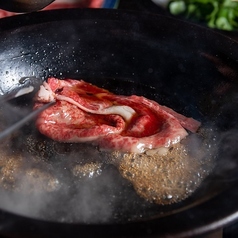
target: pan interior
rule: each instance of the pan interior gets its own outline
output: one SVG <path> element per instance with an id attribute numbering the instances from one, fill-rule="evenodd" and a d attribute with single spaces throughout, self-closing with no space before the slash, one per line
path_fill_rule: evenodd
<path id="1" fill-rule="evenodd" d="M 199 135 L 191 135 L 183 141 L 183 145 L 191 147 L 190 152 L 189 165 L 185 165 L 186 158 L 178 159 L 178 153 L 174 151 L 175 157 L 172 152 L 166 158 L 162 158 L 165 162 L 156 159 L 152 156 L 142 155 L 136 155 L 131 158 L 131 154 L 125 153 L 103 152 L 98 147 L 88 144 L 60 143 L 49 139 L 39 133 L 36 128 L 34 122 L 30 122 L 12 135 L 2 144 L 0 161 L 1 165 L 1 201 L 3 208 L 11 210 L 14 206 L 14 212 L 47 220 L 70 222 L 101 223 L 114 222 L 119 223 L 127 221 L 135 221 L 139 219 L 147 219 L 152 216 L 163 217 L 178 212 L 205 200 L 217 193 L 217 188 L 213 190 L 209 189 L 205 195 L 198 192 L 195 197 L 190 197 L 204 179 L 212 170 L 216 161 L 216 155 L 215 151 L 216 141 L 215 131 L 208 125 L 204 125 Z M 162 200 L 165 205 L 153 203 L 138 195 L 130 182 L 127 175 L 134 166 L 135 160 L 143 161 L 142 171 L 146 169 L 149 163 L 156 167 L 161 167 L 149 181 L 149 185 L 145 183 L 145 189 L 151 187 L 153 183 L 161 183 L 161 191 L 163 186 L 169 186 L 168 179 L 180 185 L 170 185 L 169 193 L 162 192 L 156 187 L 158 192 L 165 196 Z M 93 79 L 86 79 L 91 82 L 95 81 L 99 85 L 105 84 L 105 87 L 116 93 L 124 95 L 128 93 L 127 88 L 131 89 L 129 93 L 151 97 L 158 102 L 165 98 L 152 87 L 127 80 L 119 79 Z M 29 95 L 20 99 L 14 100 L 2 107 L 2 125 L 6 126 L 13 123 L 32 110 L 33 98 Z M 196 156 L 194 150 L 202 150 Z M 30 205 L 35 208 L 28 211 Z M 169 170 L 172 170 L 172 175 L 168 175 Z M 134 180 L 137 185 L 142 182 Z M 7 116 L 5 112 L 6 106 L 8 111 Z M 11 122 L 13 112 L 15 116 Z M 180 173 L 185 174 L 183 179 Z M 145 173 L 144 179 L 148 178 Z"/>
<path id="2" fill-rule="evenodd" d="M 90 145 L 73 144 L 67 145 L 55 143 L 41 136 L 34 128 L 34 123 L 30 122 L 4 142 L 4 148 L 8 148 L 13 153 L 5 160 L 6 150 L 1 155 L 1 169 L 2 183 L 1 194 L 2 208 L 27 216 L 63 222 L 102 223 L 120 223 L 169 216 L 202 203 L 230 188 L 237 178 L 234 172 L 237 167 L 236 160 L 237 151 L 232 145 L 235 141 L 237 115 L 233 110 L 237 103 L 237 83 L 233 80 L 237 73 L 237 63 L 232 57 L 215 45 L 208 44 L 214 37 L 223 42 L 215 33 L 178 21 L 175 25 L 172 19 L 152 15 L 150 20 L 144 16 L 138 17 L 132 13 L 121 16 L 110 12 L 100 18 L 87 15 L 87 11 L 78 16 L 77 11 L 72 11 L 73 18 L 59 20 L 62 28 L 58 29 L 59 22 L 44 18 L 43 22 L 25 26 L 4 31 L 0 38 L 0 86 L 3 94 L 19 86 L 19 78 L 27 76 L 36 76 L 40 81 L 51 77 L 83 79 L 119 94 L 129 95 L 133 94 L 142 95 L 170 107 L 183 114 L 201 121 L 209 138 L 212 165 L 213 171 L 190 197 L 178 203 L 163 206 L 151 203 L 139 197 L 129 182 L 121 177 L 117 169 L 110 163 L 102 163 L 106 155 Z M 2 105 L 2 125 L 6 126 L 31 111 L 33 94 Z M 91 164 L 91 173 L 84 174 L 84 168 L 81 163 L 86 157 L 98 162 Z M 114 20 L 104 19 L 110 15 Z M 165 27 L 164 22 L 169 24 L 170 28 Z M 32 183 L 26 183 L 25 178 Z M 18 206 L 12 206 L 17 201 Z M 24 180 L 20 176 L 22 172 Z"/>

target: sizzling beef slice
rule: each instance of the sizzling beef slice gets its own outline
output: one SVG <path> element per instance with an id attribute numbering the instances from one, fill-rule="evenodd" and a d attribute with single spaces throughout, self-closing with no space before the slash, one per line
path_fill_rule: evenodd
<path id="1" fill-rule="evenodd" d="M 142 153 L 148 150 L 153 149 L 168 147 L 179 142 L 188 135 L 185 129 L 195 132 L 201 124 L 194 119 L 189 118 L 177 113 L 171 109 L 160 105 L 154 101 L 136 95 L 128 96 L 116 95 L 104 89 L 95 86 L 82 80 L 73 80 L 71 79 L 61 80 L 54 78 L 49 78 L 47 82 L 44 82 L 36 96 L 35 108 L 41 107 L 45 103 L 56 100 L 55 105 L 45 110 L 38 118 L 36 123 L 37 127 L 41 133 L 54 140 L 62 142 L 91 142 L 103 149 L 113 150 L 117 150 L 125 152 Z"/>

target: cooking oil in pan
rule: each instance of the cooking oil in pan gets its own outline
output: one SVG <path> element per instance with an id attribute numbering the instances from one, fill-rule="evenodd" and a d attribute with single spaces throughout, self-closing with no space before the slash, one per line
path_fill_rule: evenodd
<path id="1" fill-rule="evenodd" d="M 149 153 L 135 154 L 127 153 L 123 155 L 118 167 L 122 176 L 130 181 L 139 195 L 149 201 L 164 205 L 179 202 L 189 197 L 198 187 L 211 171 L 214 164 L 213 158 L 208 149 L 208 146 L 199 135 L 189 135 L 194 138 L 187 138 L 181 143 L 176 144 L 163 153 L 147 154 Z M 195 149 L 196 153 L 190 152 Z"/>
<path id="2" fill-rule="evenodd" d="M 164 154 L 147 152 L 143 154 L 123 153 L 117 151 L 111 152 L 102 152 L 95 146 L 87 144 L 70 144 L 55 142 L 39 134 L 33 122 L 31 122 L 10 137 L 1 145 L 0 164 L 0 186 L 3 191 L 9 191 L 16 194 L 35 198 L 41 194 L 47 197 L 52 194 L 61 194 L 61 199 L 67 201 L 68 207 L 80 207 L 82 213 L 82 204 L 89 203 L 88 210 L 93 209 L 91 216 L 85 213 L 83 217 L 74 213 L 68 216 L 68 210 L 61 206 L 55 206 L 59 203 L 53 199 L 49 201 L 53 209 L 58 209 L 62 216 L 53 217 L 47 212 L 35 213 L 35 217 L 44 215 L 44 219 L 76 221 L 89 221 L 102 206 L 98 203 L 95 208 L 95 198 L 103 203 L 110 212 L 102 215 L 106 218 L 113 217 L 114 206 L 120 206 L 123 211 L 123 203 L 129 206 L 125 210 L 130 209 L 131 204 L 136 202 L 148 204 L 166 205 L 179 203 L 193 194 L 212 170 L 215 158 L 213 149 L 215 146 L 211 146 L 211 142 L 215 145 L 213 132 L 209 129 L 201 128 L 198 134 L 192 134 L 180 143 L 170 148 Z M 111 87 L 114 92 L 122 94 L 120 85 L 124 84 L 124 88 L 131 88 L 134 94 L 156 96 L 156 93 L 153 88 L 135 84 L 129 81 L 117 84 L 117 81 L 113 80 L 104 84 L 105 88 Z M 127 201 L 129 196 L 133 198 L 131 202 Z M 137 205 L 137 213 L 141 212 Z M 1 208 L 7 204 L 0 205 Z M 2 121 L 2 125 L 7 123 Z M 9 104 L 8 106 L 16 107 Z"/>

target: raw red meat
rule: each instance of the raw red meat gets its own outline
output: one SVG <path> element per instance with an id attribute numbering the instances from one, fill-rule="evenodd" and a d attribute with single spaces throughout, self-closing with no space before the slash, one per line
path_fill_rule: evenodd
<path id="1" fill-rule="evenodd" d="M 192 118 L 188 118 L 174 111 L 151 100 L 138 96 L 126 96 L 116 95 L 104 89 L 95 86 L 87 82 L 69 79 L 65 80 L 59 80 L 55 78 L 49 78 L 48 82 L 44 82 L 36 96 L 36 100 L 35 109 L 50 101 L 56 100 L 56 104 L 43 112 L 38 118 L 36 122 L 37 127 L 41 133 L 55 140 L 63 142 L 91 142 L 96 144 L 105 149 L 125 151 L 130 152 L 141 153 L 149 149 L 154 149 L 162 147 L 168 147 L 178 142 L 188 135 L 184 128 L 195 132 L 201 124 Z"/>

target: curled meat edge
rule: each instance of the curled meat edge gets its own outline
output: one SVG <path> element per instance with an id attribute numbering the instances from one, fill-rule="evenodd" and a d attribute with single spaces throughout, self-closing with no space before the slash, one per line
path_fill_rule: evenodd
<path id="1" fill-rule="evenodd" d="M 183 138 L 187 136 L 188 134 L 179 121 L 176 117 L 176 114 L 180 116 L 184 119 L 191 119 L 195 122 L 197 122 L 196 127 L 192 132 L 195 132 L 200 125 L 200 123 L 195 120 L 191 118 L 187 118 L 169 108 L 168 110 L 164 110 L 166 115 L 176 124 L 177 130 L 174 131 L 167 121 L 167 130 L 169 127 L 169 133 L 174 135 L 171 137 L 165 136 L 159 132 L 150 136 L 140 138 L 136 138 L 128 136 L 122 136 L 119 134 L 113 135 L 109 134 L 101 138 L 93 137 L 85 139 L 83 138 L 78 138 L 74 136 L 66 142 L 84 142 L 91 141 L 95 140 L 97 144 L 105 149 L 110 149 L 119 150 L 136 153 L 142 153 L 146 151 L 146 150 L 163 147 L 168 147 L 176 143 L 180 142 Z M 39 101 L 44 102 L 55 100 L 65 100 L 75 105 L 74 101 L 70 99 L 70 100 L 54 93 L 47 82 L 44 82 L 40 90 L 44 93 L 38 93 L 37 96 Z M 136 100 L 141 99 L 144 104 L 150 107 L 152 105 L 157 107 L 159 106 L 161 110 L 166 109 L 168 107 L 162 106 L 155 102 L 146 98 L 133 95 L 130 97 Z M 121 108 L 125 107 L 127 115 L 123 115 L 124 119 L 128 120 L 132 117 L 134 113 L 134 109 L 127 106 L 116 106 Z M 159 142 L 164 139 L 163 146 L 158 146 Z M 104 114 L 108 113 L 109 114 L 114 112 L 111 108 Z M 157 141 L 157 143 L 153 143 L 152 141 Z M 90 111 L 91 113 L 95 113 L 94 111 Z M 158 134 L 162 135 L 158 138 Z M 101 113 L 96 112 L 97 115 Z M 175 112 L 172 114 L 169 112 Z"/>

